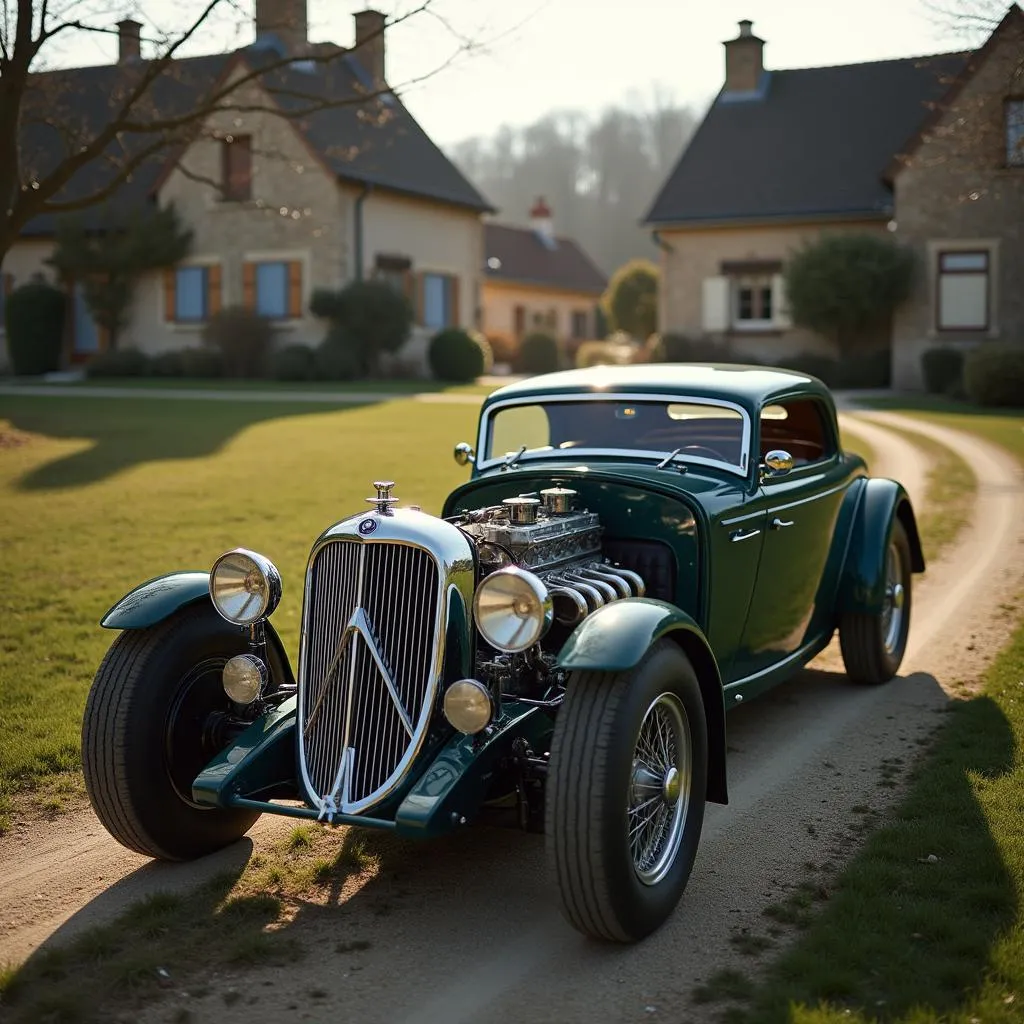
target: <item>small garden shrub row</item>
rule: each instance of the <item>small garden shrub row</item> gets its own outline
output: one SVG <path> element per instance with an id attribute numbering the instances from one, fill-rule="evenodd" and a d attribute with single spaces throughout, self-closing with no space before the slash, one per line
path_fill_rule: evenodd
<path id="1" fill-rule="evenodd" d="M 463 329 L 454 327 L 438 331 L 431 339 L 428 351 L 428 361 L 435 379 L 457 383 L 468 383 L 485 373 L 493 366 L 493 354 L 487 340 L 482 335 L 472 334 Z"/>
<path id="2" fill-rule="evenodd" d="M 970 351 L 964 359 L 963 372 L 963 386 L 969 401 L 982 406 L 1024 408 L 1024 344 L 1005 342 L 985 342 Z"/>

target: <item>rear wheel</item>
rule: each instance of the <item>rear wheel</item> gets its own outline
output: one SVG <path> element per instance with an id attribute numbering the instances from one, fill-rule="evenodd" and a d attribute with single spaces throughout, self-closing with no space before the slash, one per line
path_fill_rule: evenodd
<path id="1" fill-rule="evenodd" d="M 572 925 L 586 935 L 619 942 L 635 942 L 659 927 L 676 908 L 690 875 L 702 827 L 707 776 L 707 730 L 699 684 L 687 656 L 670 640 L 656 642 L 639 666 L 625 673 L 576 673 L 570 678 L 566 700 L 560 709 L 553 738 L 546 801 L 546 828 L 549 859 L 559 888 L 563 913 Z"/>
<path id="2" fill-rule="evenodd" d="M 909 541 L 902 523 L 897 519 L 894 523 L 885 558 L 885 586 L 882 605 L 876 613 L 845 613 L 840 623 L 840 647 L 847 674 L 855 682 L 872 685 L 887 682 L 895 676 L 904 656 L 909 632 L 912 590 L 912 573 Z"/>
<path id="3" fill-rule="evenodd" d="M 209 604 L 192 607 L 151 628 L 121 632 L 112 644 L 95 677 L 86 706 L 82 731 L 83 772 L 90 801 L 102 825 L 123 845 L 145 855 L 166 860 L 190 860 L 229 845 L 248 831 L 260 814 L 248 811 L 205 807 L 192 801 L 191 782 L 225 743 L 219 725 L 233 706 L 222 689 L 221 674 L 227 659 L 248 649 L 245 632 L 223 620 Z"/>

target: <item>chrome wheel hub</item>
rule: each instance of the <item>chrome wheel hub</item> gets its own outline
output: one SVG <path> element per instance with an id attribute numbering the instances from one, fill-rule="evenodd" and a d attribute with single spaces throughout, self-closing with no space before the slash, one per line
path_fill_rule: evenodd
<path id="1" fill-rule="evenodd" d="M 882 621 L 883 641 L 886 652 L 892 654 L 898 647 L 902 633 L 906 595 L 902 577 L 902 564 L 896 544 L 890 544 L 886 558 L 886 571 L 882 613 Z"/>
<path id="2" fill-rule="evenodd" d="M 688 721 L 681 702 L 673 693 L 662 693 L 650 704 L 641 723 L 634 750 L 626 827 L 634 868 L 640 881 L 647 885 L 658 884 L 670 870 L 680 847 L 689 802 L 692 766 L 692 751 Z"/>

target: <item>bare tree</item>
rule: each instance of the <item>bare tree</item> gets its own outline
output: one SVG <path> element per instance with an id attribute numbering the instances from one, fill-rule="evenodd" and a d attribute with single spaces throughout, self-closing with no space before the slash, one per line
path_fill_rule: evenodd
<path id="1" fill-rule="evenodd" d="M 227 22 L 242 26 L 245 16 L 237 0 L 178 0 L 176 25 L 162 30 L 153 25 L 139 42 L 144 58 L 121 62 L 115 75 L 91 81 L 73 69 L 49 69 L 68 38 L 116 36 L 115 21 L 125 9 L 114 0 L 0 0 L 0 263 L 29 223 L 45 215 L 57 216 L 103 203 L 154 161 L 174 161 L 187 174 L 180 157 L 203 134 L 205 122 L 220 111 L 259 112 L 299 120 L 334 107 L 358 105 L 370 121 L 390 116 L 383 98 L 436 73 L 473 45 L 452 31 L 453 46 L 426 75 L 392 87 L 377 81 L 356 89 L 331 90 L 332 75 L 298 75 L 290 72 L 295 58 L 329 71 L 342 61 L 346 52 L 333 44 L 311 44 L 298 54 L 265 49 L 256 55 L 222 54 L 219 65 L 183 57 L 196 43 Z M 437 0 L 416 0 L 416 4 L 365 38 L 361 45 L 371 49 L 384 29 L 434 11 Z M 103 89 L 100 101 L 88 92 Z"/>

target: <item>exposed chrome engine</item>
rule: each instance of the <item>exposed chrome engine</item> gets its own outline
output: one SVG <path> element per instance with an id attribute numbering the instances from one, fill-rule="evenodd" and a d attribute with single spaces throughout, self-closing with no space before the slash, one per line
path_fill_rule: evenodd
<path id="1" fill-rule="evenodd" d="M 484 573 L 515 564 L 536 574 L 548 588 L 553 602 L 556 621 L 564 625 L 576 625 L 589 613 L 616 599 L 645 596 L 645 583 L 637 573 L 608 563 L 601 554 L 602 529 L 598 514 L 573 508 L 577 492 L 561 487 L 552 487 L 539 492 L 506 498 L 501 505 L 487 507 L 464 514 L 456 523 L 475 540 Z"/>

